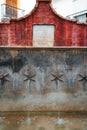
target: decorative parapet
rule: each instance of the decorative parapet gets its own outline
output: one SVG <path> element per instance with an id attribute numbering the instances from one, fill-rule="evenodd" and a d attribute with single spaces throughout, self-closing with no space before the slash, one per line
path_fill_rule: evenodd
<path id="1" fill-rule="evenodd" d="M 56 12 L 52 7 L 51 4 L 51 0 L 36 0 L 36 4 L 33 10 L 27 15 L 18 19 L 11 19 L 9 25 L 8 23 L 7 25 L 8 21 L 4 21 L 6 22 L 0 24 L 0 31 L 1 29 L 0 36 L 0 45 L 3 46 L 23 46 L 44 47 L 63 46 L 72 46 L 76 47 L 81 46 L 87 46 L 87 24 L 83 23 L 78 23 L 77 21 L 73 20 L 69 20 L 62 17 L 58 14 Z M 45 42 L 42 42 L 43 41 Z"/>

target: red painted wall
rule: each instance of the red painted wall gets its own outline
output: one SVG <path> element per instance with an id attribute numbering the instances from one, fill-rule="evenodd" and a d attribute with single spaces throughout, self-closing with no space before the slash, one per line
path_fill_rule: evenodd
<path id="1" fill-rule="evenodd" d="M 5 23 L 1 23 L 0 26 L 0 46 L 32 46 L 32 39 L 33 29 L 32 31 L 33 24 L 54 24 L 55 28 L 55 35 L 54 42 L 54 46 L 87 46 L 87 24 L 85 24 L 77 23 L 76 21 L 72 21 L 65 19 L 58 15 L 56 13 L 53 8 L 52 8 L 50 3 L 49 0 L 45 0 L 41 2 L 41 0 L 37 0 L 36 6 L 35 7 L 30 14 L 22 18 L 15 20 L 11 20 L 9 24 Z"/>

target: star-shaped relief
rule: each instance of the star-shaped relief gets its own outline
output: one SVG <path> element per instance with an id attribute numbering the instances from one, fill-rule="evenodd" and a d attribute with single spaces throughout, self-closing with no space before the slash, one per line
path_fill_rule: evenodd
<path id="1" fill-rule="evenodd" d="M 25 74 L 23 75 L 27 78 L 24 79 L 24 81 L 28 81 L 28 80 L 32 82 L 34 82 L 36 81 L 32 78 L 35 77 L 35 73 L 34 75 Z"/>
<path id="2" fill-rule="evenodd" d="M 78 75 L 82 78 L 80 79 L 79 80 L 79 81 L 83 81 L 87 82 L 87 76 L 84 76 L 80 74 Z"/>
<path id="3" fill-rule="evenodd" d="M 83 75 L 79 74 L 80 79 L 77 81 L 81 81 L 83 83 L 84 89 L 86 89 L 86 85 L 85 87 L 87 80 L 87 76 L 85 75 Z"/>
<path id="4" fill-rule="evenodd" d="M 28 86 L 30 90 L 30 88 L 31 82 L 35 82 L 35 79 L 32 79 L 37 75 L 29 73 L 27 74 L 24 73 L 24 76 L 27 77 L 23 80 L 25 81 L 29 81 L 29 86 Z"/>
<path id="5" fill-rule="evenodd" d="M 2 74 L 1 72 L 0 75 L 0 80 L 2 87 L 5 81 L 9 81 L 8 77 L 7 79 L 8 73 Z"/>
<path id="6" fill-rule="evenodd" d="M 53 73 L 50 74 L 54 77 L 51 81 L 56 83 L 57 88 L 58 86 L 58 82 L 63 82 L 62 78 L 63 74 L 59 74 L 57 71 L 55 74 Z"/>

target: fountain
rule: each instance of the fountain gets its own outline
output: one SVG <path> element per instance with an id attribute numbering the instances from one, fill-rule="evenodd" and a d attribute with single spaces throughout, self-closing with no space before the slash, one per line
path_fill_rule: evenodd
<path id="1" fill-rule="evenodd" d="M 60 111 L 59 113 L 58 111 L 58 117 L 56 121 L 55 129 L 58 130 L 56 129 L 61 130 L 65 128 L 65 123 L 66 123 L 64 119 L 60 117 L 61 115 Z"/>
<path id="2" fill-rule="evenodd" d="M 86 128 L 81 121 L 84 117 L 86 122 L 87 115 L 87 111 L 86 113 L 87 107 L 87 50 L 86 46 L 87 42 L 87 24 L 77 23 L 77 21 L 71 21 L 63 18 L 55 13 L 55 12 L 51 6 L 51 0 L 36 0 L 36 5 L 34 9 L 30 14 L 23 18 L 16 20 L 11 20 L 9 24 L 4 23 L 0 24 L 0 31 L 1 29 L 0 36 L 0 107 L 1 115 L 4 115 L 5 119 L 4 124 L 4 130 L 36 130 L 58 130 L 79 129 L 83 130 L 84 126 Z M 67 119 L 70 122 L 66 122 Z M 84 47 L 80 47 L 83 45 Z"/>
<path id="3" fill-rule="evenodd" d="M 32 122 L 30 116 L 30 112 L 28 112 L 28 116 L 26 121 L 27 125 L 31 125 Z"/>

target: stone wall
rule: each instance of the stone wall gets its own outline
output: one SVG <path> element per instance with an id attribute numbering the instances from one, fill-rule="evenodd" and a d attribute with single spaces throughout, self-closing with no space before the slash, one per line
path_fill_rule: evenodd
<path id="1" fill-rule="evenodd" d="M 62 49 L 54 48 L 56 49 L 48 48 L 50 49 L 45 48 L 41 49 L 41 48 L 36 49 L 34 48 L 23 48 L 18 48 L 20 49 L 12 48 L 1 48 L 0 51 L 0 110 L 10 111 L 12 110 L 16 111 L 18 110 L 23 111 L 21 110 L 40 111 L 77 111 L 82 110 L 86 111 L 87 109 L 87 56 L 87 49 L 70 49 L 64 48 L 66 49 Z"/>

